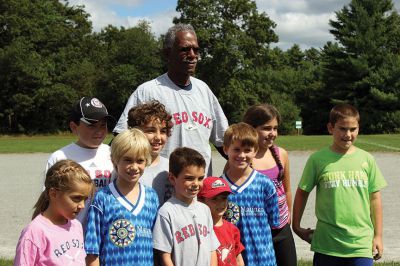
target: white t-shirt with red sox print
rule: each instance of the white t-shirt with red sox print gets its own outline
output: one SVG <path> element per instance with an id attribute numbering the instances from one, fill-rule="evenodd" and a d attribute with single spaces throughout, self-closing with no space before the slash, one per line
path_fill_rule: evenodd
<path id="1" fill-rule="evenodd" d="M 132 93 L 120 118 L 113 132 L 121 133 L 127 126 L 127 119 L 129 110 L 133 107 L 151 100 L 157 100 L 165 105 L 168 112 L 172 115 L 173 131 L 162 152 L 161 156 L 168 158 L 171 152 L 178 147 L 189 147 L 194 149 L 201 153 L 205 159 L 207 163 L 208 174 L 211 175 L 211 167 L 209 167 L 211 159 L 211 149 L 209 143 L 210 142 L 219 147 L 223 145 L 223 135 L 228 126 L 228 121 L 216 97 L 205 82 L 190 76 L 191 89 L 187 90 L 179 87 L 171 81 L 166 73 L 156 78 L 142 84 Z"/>

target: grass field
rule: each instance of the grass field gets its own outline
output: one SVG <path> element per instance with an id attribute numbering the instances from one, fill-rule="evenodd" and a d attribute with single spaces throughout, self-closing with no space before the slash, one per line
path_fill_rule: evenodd
<path id="1" fill-rule="evenodd" d="M 66 134 L 50 135 L 23 136 L 0 136 L 0 153 L 30 153 L 41 152 L 48 153 L 53 152 L 66 145 L 75 141 L 76 141 L 76 136 L 72 134 Z M 112 134 L 109 134 L 104 142 L 109 143 L 112 138 Z"/>
<path id="2" fill-rule="evenodd" d="M 30 153 L 39 152 L 50 153 L 76 140 L 74 135 L 65 133 L 67 134 L 51 135 L 23 136 L 0 136 L 0 153 Z M 277 144 L 290 151 L 297 150 L 297 151 L 316 150 L 328 145 L 332 142 L 332 137 L 328 135 L 310 136 L 280 136 L 277 140 Z M 368 151 L 400 152 L 400 134 L 386 134 L 384 135 L 359 135 L 356 145 L 361 148 Z M 109 143 L 113 135 L 109 134 L 104 143 Z"/>
<path id="3" fill-rule="evenodd" d="M 382 262 L 378 263 L 374 263 L 374 265 L 379 266 L 400 266 L 400 262 Z M 12 260 L 0 259 L 0 266 L 11 266 L 13 265 L 13 261 Z M 298 262 L 298 266 L 312 266 L 312 262 L 311 261 L 307 261 L 301 260 L 299 261 Z"/>

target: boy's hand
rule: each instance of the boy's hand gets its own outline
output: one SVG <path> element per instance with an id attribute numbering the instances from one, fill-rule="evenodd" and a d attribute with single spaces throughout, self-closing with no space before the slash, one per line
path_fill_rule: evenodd
<path id="1" fill-rule="evenodd" d="M 299 229 L 294 230 L 297 235 L 303 240 L 311 244 L 312 238 L 313 237 L 314 229 L 308 228 L 307 229 L 299 227 L 301 228 L 297 228 Z"/>
<path id="2" fill-rule="evenodd" d="M 382 257 L 383 251 L 383 242 L 381 237 L 379 237 L 375 236 L 373 240 L 373 244 L 372 248 L 373 258 L 374 260 L 378 260 Z"/>

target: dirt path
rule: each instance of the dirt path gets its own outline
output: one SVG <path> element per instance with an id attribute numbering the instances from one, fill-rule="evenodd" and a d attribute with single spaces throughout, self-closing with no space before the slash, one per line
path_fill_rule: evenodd
<path id="1" fill-rule="evenodd" d="M 0 168 L 2 173 L 0 179 L 2 186 L 0 186 L 0 195 L 2 204 L 0 206 L 0 257 L 13 258 L 17 241 L 21 231 L 26 224 L 30 221 L 30 217 L 32 213 L 32 208 L 40 192 L 45 164 L 49 154 L 34 153 L 36 154 L 0 154 Z M 384 210 L 384 241 L 385 249 L 383 259 L 387 261 L 400 261 L 400 187 L 400 181 L 398 167 L 400 164 L 400 153 L 373 153 L 388 183 L 388 187 L 383 190 L 382 194 Z M 310 152 L 289 152 L 292 181 L 292 189 L 294 194 L 300 175 Z M 307 207 L 305 211 L 302 225 L 306 227 L 315 227 L 314 208 L 315 194 L 314 190 L 310 196 Z M 309 245 L 295 236 L 297 252 L 299 258 L 312 259 L 312 253 L 309 249 Z M 214 154 L 213 162 L 215 175 L 219 175 L 223 168 L 225 161 L 218 154 Z"/>

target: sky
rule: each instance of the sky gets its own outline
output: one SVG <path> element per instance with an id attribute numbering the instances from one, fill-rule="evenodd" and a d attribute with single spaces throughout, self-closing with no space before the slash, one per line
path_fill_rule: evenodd
<path id="1" fill-rule="evenodd" d="M 279 36 L 279 41 L 276 45 L 284 50 L 288 49 L 295 43 L 299 44 L 302 49 L 307 49 L 311 47 L 320 48 L 328 41 L 334 41 L 333 37 L 329 32 L 329 19 L 335 19 L 335 11 L 339 11 L 343 6 L 349 4 L 351 0 L 256 0 L 257 7 L 260 12 L 265 12 L 277 25 L 274 31 Z M 94 31 L 99 31 L 106 26 L 110 24 L 118 27 L 122 26 L 126 28 L 133 27 L 141 20 L 146 20 L 150 22 L 153 33 L 157 36 L 166 32 L 169 27 L 173 25 L 172 20 L 174 16 L 179 16 L 179 13 L 175 11 L 177 0 L 69 0 L 69 5 L 84 5 L 85 12 L 89 12 Z M 400 11 L 400 0 L 393 0 L 396 10 Z"/>

